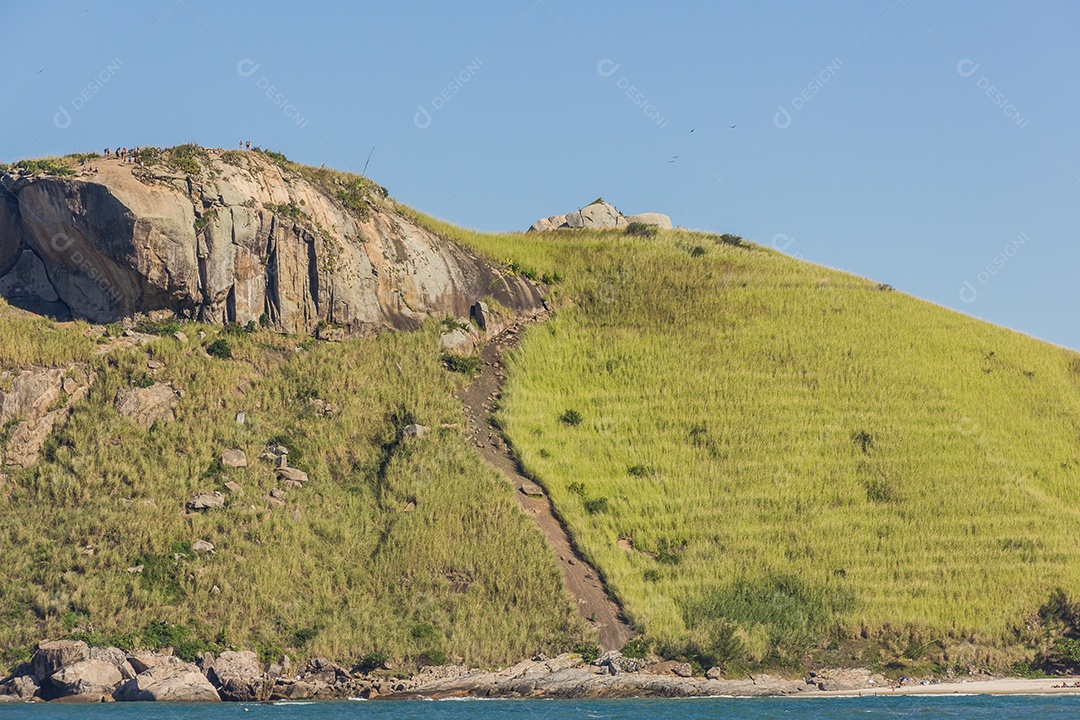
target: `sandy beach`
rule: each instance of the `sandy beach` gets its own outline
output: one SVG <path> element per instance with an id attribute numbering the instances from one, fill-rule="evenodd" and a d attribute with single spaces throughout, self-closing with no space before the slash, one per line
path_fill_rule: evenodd
<path id="1" fill-rule="evenodd" d="M 916 684 L 899 687 L 892 689 L 888 687 L 870 688 L 854 691 L 816 691 L 800 693 L 798 697 L 859 697 L 885 695 L 940 695 L 963 694 L 1007 695 L 1054 694 L 1080 694 L 1080 687 L 1061 687 L 1080 681 L 1079 677 L 1055 677 L 1036 679 L 1014 678 L 966 679 L 952 682 L 923 685 Z"/>

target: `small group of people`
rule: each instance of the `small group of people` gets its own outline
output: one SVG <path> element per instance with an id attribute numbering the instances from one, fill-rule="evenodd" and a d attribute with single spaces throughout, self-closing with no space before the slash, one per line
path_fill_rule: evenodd
<path id="1" fill-rule="evenodd" d="M 118 147 L 115 151 L 111 151 L 109 148 L 105 148 L 104 152 L 104 156 L 107 157 L 113 156 L 126 163 L 136 163 L 138 159 L 139 148 L 136 146 L 132 148 L 122 147 Z"/>
<path id="2" fill-rule="evenodd" d="M 251 141 L 240 141 L 239 146 L 239 150 L 251 150 Z"/>
<path id="3" fill-rule="evenodd" d="M 1051 685 L 1052 689 L 1080 689 L 1080 681 L 1076 681 L 1070 685 L 1067 681 L 1060 684 Z"/>

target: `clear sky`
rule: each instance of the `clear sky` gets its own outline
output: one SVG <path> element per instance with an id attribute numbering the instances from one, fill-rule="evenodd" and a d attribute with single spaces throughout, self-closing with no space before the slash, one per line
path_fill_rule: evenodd
<path id="1" fill-rule="evenodd" d="M 594 0 L 503 0 L 499 2 L 260 2 L 225 0 L 0 2 L 0 161 L 137 144 L 165 146 L 191 141 L 228 148 L 245 139 L 298 161 L 367 173 L 400 200 L 456 224 L 484 230 L 525 230 L 537 217 L 565 213 L 602 196 L 627 213 L 659 210 L 685 227 L 738 234 L 811 261 L 864 275 L 917 296 L 1068 347 L 1080 348 L 1080 246 L 1080 2 L 930 2 L 926 0 L 867 0 L 863 2 L 598 2 Z"/>

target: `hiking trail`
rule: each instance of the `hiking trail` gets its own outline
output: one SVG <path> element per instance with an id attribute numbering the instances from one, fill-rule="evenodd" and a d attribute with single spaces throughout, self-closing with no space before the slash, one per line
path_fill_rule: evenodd
<path id="1" fill-rule="evenodd" d="M 513 484 L 515 497 L 522 509 L 537 525 L 556 555 L 566 587 L 574 599 L 583 618 L 598 630 L 602 651 L 621 649 L 635 634 L 619 606 L 611 597 L 599 573 L 586 561 L 572 544 L 565 527 L 555 515 L 546 491 L 539 497 L 524 494 L 523 487 L 539 488 L 538 483 L 522 474 L 500 431 L 491 424 L 489 417 L 498 402 L 505 377 L 505 369 L 502 362 L 504 352 L 516 346 L 520 338 L 521 324 L 514 324 L 485 344 L 480 353 L 482 363 L 480 372 L 470 385 L 460 394 L 469 420 L 468 435 L 485 461 L 506 476 Z"/>

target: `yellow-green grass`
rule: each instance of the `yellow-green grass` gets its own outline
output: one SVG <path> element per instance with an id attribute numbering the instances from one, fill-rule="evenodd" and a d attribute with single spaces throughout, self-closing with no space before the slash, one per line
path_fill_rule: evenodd
<path id="1" fill-rule="evenodd" d="M 1023 657 L 1036 639 L 1025 625 L 1058 585 L 1075 597 L 1080 582 L 1080 355 L 945 309 L 850 275 L 801 262 L 763 248 L 683 231 L 637 240 L 613 231 L 491 235 L 462 231 L 414 213 L 418 220 L 496 259 L 509 259 L 534 274 L 560 272 L 562 308 L 550 322 L 530 329 L 511 361 L 499 418 L 526 469 L 544 483 L 580 547 L 603 572 L 633 621 L 659 647 L 674 649 L 723 644 L 724 628 L 734 631 L 741 660 L 791 659 L 807 650 L 857 638 L 922 638 L 939 649 L 974 644 L 990 648 L 980 660 L 1003 663 Z M 560 420 L 569 409 L 581 415 L 577 426 Z"/>
<path id="2" fill-rule="evenodd" d="M 416 664 L 445 659 L 499 665 L 536 652 L 563 652 L 591 638 L 568 600 L 551 550 L 513 500 L 510 484 L 480 461 L 458 428 L 465 420 L 455 393 L 465 378 L 447 371 L 439 361 L 438 330 L 433 323 L 422 330 L 336 344 L 304 342 L 265 331 L 231 333 L 207 326 L 205 342 L 195 340 L 199 326 L 183 326 L 191 343 L 162 337 L 141 348 L 117 348 L 93 361 L 98 377 L 88 397 L 75 405 L 70 421 L 47 441 L 40 463 L 25 470 L 5 469 L 10 478 L 0 486 L 0 598 L 0 642 L 10 663 L 26 656 L 18 651 L 44 637 L 85 636 L 92 642 L 152 646 L 154 637 L 179 637 L 184 631 L 158 626 L 163 621 L 187 630 L 183 652 L 230 646 L 259 649 L 264 658 L 326 656 L 347 664 L 370 654 Z M 148 385 L 156 379 L 184 391 L 174 419 L 143 430 L 117 412 L 113 400 L 124 387 Z M 287 489 L 283 508 L 270 509 L 266 494 L 280 484 L 270 463 L 258 458 L 268 445 L 279 441 L 291 448 L 290 464 L 310 473 L 307 487 Z M 225 509 L 186 513 L 185 502 L 196 492 L 223 492 Z M 236 447 L 247 451 L 247 469 L 223 469 L 218 461 L 223 450 Z M 219 337 L 230 343 L 233 359 L 210 358 L 202 348 Z M 401 426 L 413 421 L 434 429 L 424 438 L 401 441 Z M 189 545 L 198 539 L 214 543 L 214 554 L 195 554 Z M 242 496 L 226 491 L 227 480 L 243 486 Z M 151 379 L 148 359 L 165 364 Z M 14 321 L 0 313 L 0 332 Z M 314 399 L 333 406 L 330 417 Z M 245 425 L 235 421 L 240 410 L 247 412 Z"/>

